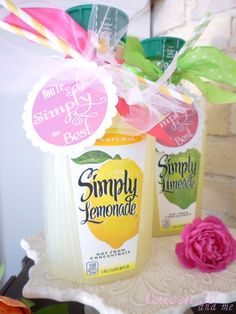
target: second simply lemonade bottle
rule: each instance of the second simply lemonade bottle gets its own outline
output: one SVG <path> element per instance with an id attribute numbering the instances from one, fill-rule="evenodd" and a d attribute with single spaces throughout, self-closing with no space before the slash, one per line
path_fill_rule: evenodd
<path id="1" fill-rule="evenodd" d="M 150 180 L 154 165 L 154 143 L 152 138 L 147 135 L 136 133 L 117 116 L 114 119 L 112 125 L 101 139 L 97 140 L 96 144 L 72 159 L 65 157 L 55 157 L 49 156 L 46 161 L 45 182 L 45 215 L 46 237 L 48 252 L 48 257 L 52 273 L 58 277 L 87 284 L 100 283 L 129 277 L 137 273 L 142 269 L 150 255 L 152 231 L 150 227 L 152 223 L 153 189 L 154 184 Z"/>
<path id="2" fill-rule="evenodd" d="M 191 223 L 196 216 L 200 216 L 201 211 L 204 165 L 204 152 L 205 134 L 202 130 L 203 126 L 203 110 L 201 107 L 201 101 L 193 97 L 193 104 L 185 106 L 185 112 L 171 112 L 156 126 L 155 131 L 157 136 L 156 145 L 156 169 L 155 180 L 156 190 L 154 202 L 153 236 L 160 236 L 180 233 L 186 223 Z M 183 39 L 171 37 L 157 37 L 143 40 L 142 43 L 146 56 L 156 64 L 164 71 L 171 62 L 177 51 L 184 45 Z M 193 96 L 187 91 L 187 95 Z"/>

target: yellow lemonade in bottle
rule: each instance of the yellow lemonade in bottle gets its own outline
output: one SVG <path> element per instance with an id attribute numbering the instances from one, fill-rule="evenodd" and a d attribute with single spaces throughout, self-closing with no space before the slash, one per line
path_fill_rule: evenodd
<path id="1" fill-rule="evenodd" d="M 129 277 L 139 272 L 145 264 L 151 253 L 152 222 L 154 183 L 152 174 L 154 167 L 154 140 L 146 134 L 138 134 L 123 122 L 117 114 L 112 125 L 101 139 L 97 140 L 96 144 L 73 158 L 49 156 L 45 162 L 45 219 L 47 252 L 51 270 L 54 275 L 61 278 L 75 281 L 86 284 L 101 283 Z"/>

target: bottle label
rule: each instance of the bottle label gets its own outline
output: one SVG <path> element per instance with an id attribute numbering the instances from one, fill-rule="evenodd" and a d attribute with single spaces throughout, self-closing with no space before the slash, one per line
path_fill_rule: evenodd
<path id="1" fill-rule="evenodd" d="M 121 272 L 128 271 L 135 268 L 139 233 L 139 226 L 142 204 L 142 189 L 145 160 L 146 142 L 144 136 L 137 136 L 118 134 L 107 134 L 101 139 L 97 141 L 96 145 L 86 150 L 76 158 L 72 159 L 71 164 L 71 170 L 76 206 L 76 210 L 78 222 L 78 228 L 84 273 L 85 278 L 91 278 L 116 274 Z"/>
<path id="2" fill-rule="evenodd" d="M 174 231 L 178 231 L 186 224 L 191 222 L 195 216 L 195 210 L 197 198 L 197 193 L 199 186 L 200 165 L 201 159 L 201 140 L 199 144 L 183 153 L 173 154 L 162 153 L 157 151 L 156 183 L 157 189 L 157 194 L 159 217 L 159 226 L 161 232 Z"/>

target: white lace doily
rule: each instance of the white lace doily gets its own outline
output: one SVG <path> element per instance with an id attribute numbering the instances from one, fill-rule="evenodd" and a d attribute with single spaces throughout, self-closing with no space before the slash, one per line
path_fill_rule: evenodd
<path id="1" fill-rule="evenodd" d="M 102 314 L 167 314 L 183 314 L 188 308 L 204 303 L 228 303 L 236 301 L 236 261 L 228 266 L 226 270 L 220 272 L 210 273 L 202 273 L 195 269 L 184 269 L 178 262 L 174 252 L 176 243 L 181 241 L 179 236 L 172 236 L 153 239 L 153 254 L 143 271 L 138 276 L 128 279 L 101 285 L 81 285 L 75 282 L 70 282 L 56 278 L 50 274 L 45 251 L 45 244 L 43 235 L 38 235 L 29 239 L 21 241 L 21 245 L 26 252 L 27 256 L 35 261 L 35 265 L 30 269 L 29 274 L 30 278 L 23 290 L 23 295 L 28 298 L 49 298 L 60 301 L 77 301 L 95 308 Z M 236 229 L 231 229 L 232 234 L 236 237 Z"/>

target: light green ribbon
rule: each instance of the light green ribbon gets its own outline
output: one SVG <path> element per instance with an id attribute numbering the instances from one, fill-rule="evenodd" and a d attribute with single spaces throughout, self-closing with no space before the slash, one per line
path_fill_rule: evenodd
<path id="1" fill-rule="evenodd" d="M 124 58 L 127 65 L 132 66 L 134 67 L 134 71 L 135 73 L 139 72 L 141 77 L 142 76 L 149 78 L 149 79 L 154 81 L 158 79 L 163 74 L 161 70 L 154 64 L 149 60 L 145 58 L 144 51 L 144 50 L 140 42 L 137 38 L 133 37 L 126 37 L 126 42 L 125 47 Z"/>
<path id="2" fill-rule="evenodd" d="M 181 80 L 187 80 L 196 85 L 198 89 L 202 92 L 206 100 L 214 104 L 222 104 L 236 102 L 236 93 L 228 90 L 223 89 L 223 87 L 219 86 L 219 83 L 223 84 L 228 87 L 236 88 L 236 61 L 226 55 L 217 48 L 213 47 L 199 47 L 201 46 L 195 48 L 186 50 L 184 54 L 179 57 L 177 61 L 177 67 L 170 79 L 172 83 L 177 84 L 181 82 Z M 146 77 L 153 81 L 157 80 L 161 77 L 162 73 L 158 67 L 152 62 L 144 57 L 144 51 L 141 44 L 137 38 L 131 37 L 127 37 L 124 58 L 126 63 L 129 65 L 139 69 L 139 75 Z"/>

